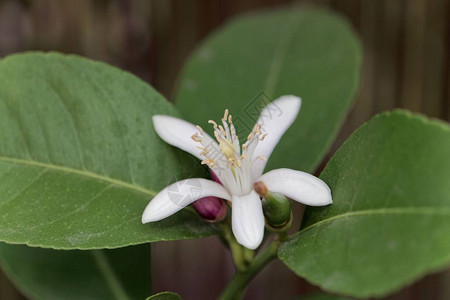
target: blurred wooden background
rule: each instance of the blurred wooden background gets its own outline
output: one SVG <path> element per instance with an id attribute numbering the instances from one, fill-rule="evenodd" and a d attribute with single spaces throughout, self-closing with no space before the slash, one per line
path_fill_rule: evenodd
<path id="1" fill-rule="evenodd" d="M 277 0 L 216 1 L 196 0 L 0 0 L 0 56 L 28 50 L 53 50 L 69 53 L 76 53 L 109 63 L 131 71 L 150 83 L 158 90 L 171 100 L 175 80 L 184 60 L 200 40 L 235 14 L 256 9 L 273 7 L 293 1 Z M 335 144 L 335 148 L 356 128 L 376 113 L 396 107 L 401 107 L 450 121 L 450 1 L 444 0 L 318 0 L 314 1 L 299 1 L 317 4 L 340 12 L 349 18 L 360 35 L 364 46 L 364 69 L 356 104 Z M 154 291 L 170 290 L 179 292 L 187 299 L 213 299 L 233 273 L 230 259 L 215 237 L 203 240 L 163 243 L 153 246 Z M 274 263 L 255 279 L 249 290 L 247 299 L 285 299 L 296 294 L 318 290 L 297 277 L 280 264 Z M 398 300 L 409 299 L 450 299 L 450 273 L 446 271 L 425 278 L 419 282 L 386 298 Z M 0 299 L 25 299 L 14 288 L 4 275 L 0 273 Z"/>

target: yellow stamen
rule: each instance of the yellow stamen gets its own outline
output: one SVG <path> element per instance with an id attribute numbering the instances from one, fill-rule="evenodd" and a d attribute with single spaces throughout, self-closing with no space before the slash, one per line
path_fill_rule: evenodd
<path id="1" fill-rule="evenodd" d="M 203 133 L 204 132 L 202 128 L 198 125 L 196 125 L 196 128 L 201 132 L 199 133 Z"/>
<path id="2" fill-rule="evenodd" d="M 262 124 L 257 124 L 256 127 L 256 131 L 260 134 L 262 134 L 261 127 L 262 129 Z"/>
<path id="3" fill-rule="evenodd" d="M 219 143 L 219 148 L 222 153 L 223 154 L 229 159 L 235 159 L 234 151 L 234 147 L 232 143 L 227 139 L 218 139 Z"/>
<path id="4" fill-rule="evenodd" d="M 205 164 L 209 166 L 210 167 L 214 167 L 212 166 L 219 165 L 212 159 L 206 158 L 208 159 L 203 160 L 201 163 L 201 164 Z"/>
<path id="5" fill-rule="evenodd" d="M 228 162 L 228 167 L 234 177 L 238 176 L 236 168 L 242 168 L 243 162 L 247 155 L 239 154 L 250 149 L 254 149 L 254 147 L 249 147 L 250 143 L 262 141 L 266 138 L 267 133 L 263 134 L 261 129 L 263 124 L 256 124 L 250 133 L 247 138 L 248 142 L 241 144 L 242 152 L 238 149 L 236 151 L 235 146 L 239 145 L 239 141 L 233 122 L 232 117 L 229 113 L 228 109 L 226 109 L 222 119 L 223 125 L 219 125 L 213 120 L 209 120 L 208 123 L 213 125 L 214 129 L 214 135 L 218 143 L 219 151 L 224 155 L 219 158 L 221 163 L 223 158 L 225 157 Z M 199 154 L 206 158 L 200 163 L 207 165 L 212 168 L 220 165 L 219 162 L 207 157 L 210 150 L 202 146 L 197 146 L 198 149 L 203 151 Z M 197 125 L 199 132 L 192 135 L 192 139 L 197 142 L 202 142 L 204 132 L 202 128 Z M 257 159 L 266 160 L 266 158 L 262 156 L 258 156 Z M 251 156 L 254 155 L 251 153 L 247 153 Z"/>
<path id="6" fill-rule="evenodd" d="M 217 129 L 218 127 L 217 123 L 215 121 L 211 120 L 209 120 L 208 123 L 213 125 L 214 129 Z"/>
<path id="7" fill-rule="evenodd" d="M 226 136 L 226 133 L 223 127 L 221 126 L 223 125 L 219 125 L 219 130 L 221 131 L 222 135 Z"/>
<path id="8" fill-rule="evenodd" d="M 195 141 L 196 142 L 201 142 L 201 140 L 199 136 L 198 137 L 198 133 L 194 133 L 191 137 L 191 139 Z"/>
<path id="9" fill-rule="evenodd" d="M 207 148 L 199 146 L 196 147 L 201 150 L 203 151 L 199 154 L 202 156 L 206 156 L 207 153 L 208 155 L 209 151 Z"/>
<path id="10" fill-rule="evenodd" d="M 224 113 L 223 121 L 226 121 L 228 117 L 229 113 L 229 112 L 227 108 Z"/>

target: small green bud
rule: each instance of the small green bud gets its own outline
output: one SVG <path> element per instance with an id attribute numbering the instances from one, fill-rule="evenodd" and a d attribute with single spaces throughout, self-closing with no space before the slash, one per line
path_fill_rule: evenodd
<path id="1" fill-rule="evenodd" d="M 262 198 L 262 204 L 267 228 L 272 231 L 284 231 L 290 228 L 292 221 L 292 214 L 290 201 L 285 196 L 281 194 L 268 191 L 266 187 L 263 182 L 257 182 L 253 185 L 255 190 Z"/>

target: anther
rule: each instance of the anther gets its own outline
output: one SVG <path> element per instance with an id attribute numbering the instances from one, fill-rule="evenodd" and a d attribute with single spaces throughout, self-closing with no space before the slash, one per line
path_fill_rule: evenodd
<path id="1" fill-rule="evenodd" d="M 195 141 L 196 142 L 201 142 L 201 140 L 198 135 L 198 133 L 194 133 L 191 137 L 191 139 Z"/>
<path id="2" fill-rule="evenodd" d="M 227 108 L 224 113 L 223 120 L 226 121 L 229 115 L 229 112 Z"/>
<path id="3" fill-rule="evenodd" d="M 223 125 L 219 125 L 219 129 L 224 136 L 226 136 L 226 133 L 223 127 L 221 126 Z"/>
<path id="4" fill-rule="evenodd" d="M 217 123 L 215 121 L 211 120 L 209 120 L 208 123 L 213 125 L 214 129 L 217 129 L 218 127 Z"/>
<path id="5" fill-rule="evenodd" d="M 196 125 L 196 128 L 201 132 L 199 133 L 203 133 L 204 132 L 202 128 L 198 125 Z"/>
<path id="6" fill-rule="evenodd" d="M 221 142 L 221 138 L 217 132 L 216 130 L 214 133 L 214 134 L 216 138 L 216 140 L 220 143 Z"/>

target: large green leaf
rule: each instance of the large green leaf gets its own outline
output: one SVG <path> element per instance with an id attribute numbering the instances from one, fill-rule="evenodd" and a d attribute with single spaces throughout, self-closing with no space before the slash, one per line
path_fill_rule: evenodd
<path id="1" fill-rule="evenodd" d="M 140 219 L 146 205 L 155 194 L 178 176 L 187 177 L 200 170 L 193 158 L 165 144 L 153 131 L 152 114 L 177 114 L 174 108 L 159 94 L 148 85 L 131 75 L 104 64 L 73 56 L 34 53 L 10 56 L 0 61 L 0 240 L 10 243 L 23 243 L 35 246 L 70 249 L 112 248 L 154 241 L 197 237 L 211 234 L 214 230 L 190 211 L 181 212 L 161 222 L 142 225 Z"/>
<path id="2" fill-rule="evenodd" d="M 290 300 L 350 300 L 350 299 L 339 296 L 326 294 L 322 293 L 317 293 L 313 294 L 309 294 L 305 296 L 298 296 L 298 298 L 292 299 Z"/>
<path id="3" fill-rule="evenodd" d="M 320 177 L 331 187 L 334 203 L 327 208 L 307 208 L 302 230 L 291 240 L 282 245 L 278 256 L 299 275 L 327 290 L 358 297 L 381 296 L 415 280 L 429 272 L 441 269 L 450 263 L 450 126 L 441 122 L 428 120 L 420 116 L 400 111 L 377 116 L 357 130 L 336 153 L 327 165 Z"/>
<path id="4" fill-rule="evenodd" d="M 64 251 L 36 248 L 32 248 L 22 245 L 9 245 L 0 243 L 0 263 L 3 269 L 10 278 L 25 295 L 32 299 L 62 299 L 67 300 L 74 299 L 118 299 L 122 300 L 133 299 L 144 299 L 150 292 L 150 245 L 143 245 L 111 250 L 102 250 L 82 251 L 78 250 Z"/>
<path id="5" fill-rule="evenodd" d="M 346 114 L 350 108 L 359 77 L 361 54 L 360 44 L 349 24 L 341 17 L 331 12 L 303 7 L 293 6 L 288 8 L 254 13 L 234 19 L 225 26 L 211 35 L 191 56 L 182 72 L 176 97 L 176 105 L 187 119 L 202 126 L 210 119 L 218 120 L 222 117 L 225 107 L 231 110 L 240 138 L 246 137 L 257 118 L 262 106 L 277 97 L 286 94 L 294 94 L 303 98 L 302 109 L 298 118 L 277 147 L 268 163 L 268 169 L 279 167 L 289 167 L 312 172 L 324 157 Z"/>

